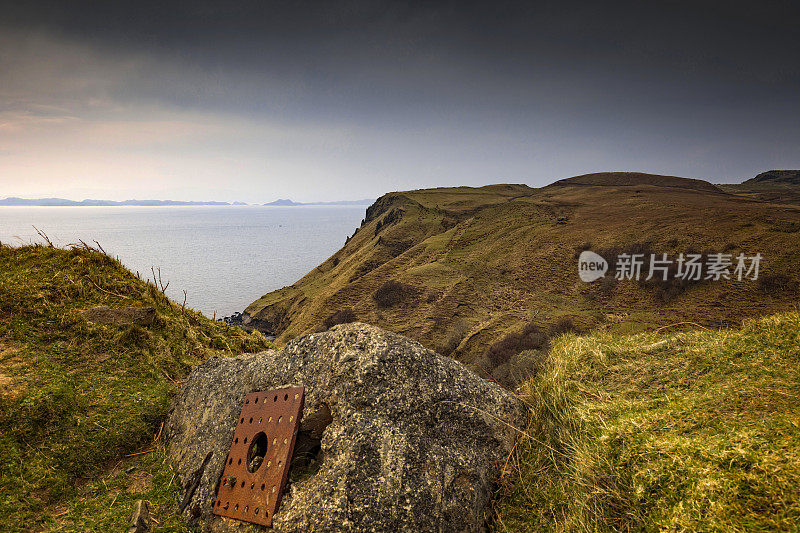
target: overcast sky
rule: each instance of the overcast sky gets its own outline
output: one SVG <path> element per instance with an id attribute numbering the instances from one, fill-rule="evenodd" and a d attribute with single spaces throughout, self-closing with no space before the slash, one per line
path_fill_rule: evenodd
<path id="1" fill-rule="evenodd" d="M 565 177 L 596 171 L 635 170 L 735 183 L 772 168 L 800 168 L 800 17 L 792 2 L 752 2 L 741 8 L 730 2 L 687 2 L 573 3 L 563 1 L 514 3 L 345 1 L 341 2 L 124 2 L 19 2 L 0 11 L 0 196 L 120 199 L 137 198 L 263 202 L 286 197 L 300 201 L 372 198 L 389 191 L 424 187 L 512 182 L 540 186 Z"/>

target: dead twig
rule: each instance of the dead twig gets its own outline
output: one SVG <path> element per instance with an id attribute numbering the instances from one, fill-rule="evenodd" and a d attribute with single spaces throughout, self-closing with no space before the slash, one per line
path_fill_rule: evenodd
<path id="1" fill-rule="evenodd" d="M 98 248 L 103 254 L 108 256 L 107 252 L 104 250 L 97 240 L 92 241 L 97 245 Z"/>
<path id="2" fill-rule="evenodd" d="M 503 468 L 501 471 L 501 478 L 505 476 L 507 470 L 508 464 L 512 457 L 514 453 L 519 442 L 518 438 L 513 445 L 512 449 L 508 455 Z"/>
<path id="3" fill-rule="evenodd" d="M 52 248 L 55 248 L 54 244 L 51 241 L 48 237 L 45 232 L 39 229 L 35 226 L 32 226 L 36 231 L 39 236 L 43 238 L 48 245 Z"/>
<path id="4" fill-rule="evenodd" d="M 162 371 L 162 372 L 165 376 L 173 385 L 177 385 L 177 384 L 167 373 L 163 368 Z"/>
<path id="5" fill-rule="evenodd" d="M 132 457 L 136 456 L 150 453 L 154 452 L 157 448 L 152 448 L 152 449 L 125 455 L 122 457 Z"/>
<path id="6" fill-rule="evenodd" d="M 158 290 L 160 285 L 160 290 L 164 295 L 166 290 L 169 285 L 169 281 L 164 285 L 162 281 L 161 276 L 160 267 L 157 269 L 158 273 L 157 279 L 156 276 L 156 269 L 151 265 L 151 270 L 153 274 L 153 284 Z"/>
<path id="7" fill-rule="evenodd" d="M 83 276 L 90 281 L 95 287 L 101 291 L 114 296 L 125 299 L 130 299 L 130 297 L 119 294 L 112 291 L 109 291 L 101 287 L 96 283 L 87 275 Z"/>
<path id="8" fill-rule="evenodd" d="M 158 442 L 162 433 L 164 424 L 164 422 L 162 422 L 160 426 L 159 430 L 154 440 L 154 444 Z"/>
<path id="9" fill-rule="evenodd" d="M 680 322 L 672 324 L 664 326 L 663 326 L 655 330 L 656 334 L 657 333 L 665 329 L 677 326 L 684 325 L 690 325 L 698 327 L 704 330 L 709 331 L 709 328 L 707 328 L 699 324 L 692 322 Z"/>
<path id="10" fill-rule="evenodd" d="M 187 298 L 187 294 L 186 290 L 183 290 L 184 297 L 181 314 L 183 315 L 185 311 L 186 302 Z"/>

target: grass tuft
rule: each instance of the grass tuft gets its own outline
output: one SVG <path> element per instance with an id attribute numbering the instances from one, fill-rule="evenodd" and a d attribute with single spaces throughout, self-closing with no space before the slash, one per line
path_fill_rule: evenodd
<path id="1" fill-rule="evenodd" d="M 585 337 L 566 335 L 555 342 L 547 363 L 521 388 L 521 397 L 531 405 L 532 423 L 507 464 L 493 526 L 498 531 L 795 531 L 800 519 L 800 315 L 797 311 L 747 322 L 741 330 L 701 331 L 668 335 L 646 334 L 622 337 L 599 333 Z"/>

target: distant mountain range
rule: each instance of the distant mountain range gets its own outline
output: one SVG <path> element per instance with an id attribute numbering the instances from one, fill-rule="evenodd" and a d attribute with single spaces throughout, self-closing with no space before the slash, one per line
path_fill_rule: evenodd
<path id="1" fill-rule="evenodd" d="M 266 206 L 298 206 L 321 205 L 351 205 L 355 206 L 360 205 L 371 205 L 374 201 L 374 199 L 348 200 L 343 201 L 321 202 L 308 202 L 310 203 L 295 202 L 289 199 L 279 199 L 275 201 L 263 204 Z"/>
<path id="2" fill-rule="evenodd" d="M 154 200 L 132 200 L 118 201 L 85 199 L 81 201 L 77 201 L 60 198 L 25 199 L 16 197 L 0 198 L 0 206 L 223 206 L 232 205 L 236 206 L 249 205 L 244 202 L 194 201 Z M 269 206 L 293 206 L 316 205 L 370 205 L 375 201 L 369 199 L 350 201 L 299 203 L 284 198 L 264 205 Z"/>
<path id="3" fill-rule="evenodd" d="M 0 206 L 180 206 L 203 205 L 232 205 L 228 202 L 198 201 L 148 200 L 129 200 L 121 201 L 99 200 L 86 199 L 81 201 L 77 201 L 59 198 L 26 199 L 15 197 L 11 197 L 0 200 Z"/>

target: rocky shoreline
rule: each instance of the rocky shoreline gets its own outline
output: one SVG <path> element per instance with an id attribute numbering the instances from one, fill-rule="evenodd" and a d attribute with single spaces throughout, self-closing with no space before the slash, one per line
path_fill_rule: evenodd
<path id="1" fill-rule="evenodd" d="M 268 340 L 274 340 L 276 337 L 276 333 L 269 328 L 265 322 L 253 318 L 246 312 L 234 312 L 232 315 L 223 317 L 217 320 L 232 326 L 238 327 L 246 331 L 258 331 L 264 334 Z"/>

